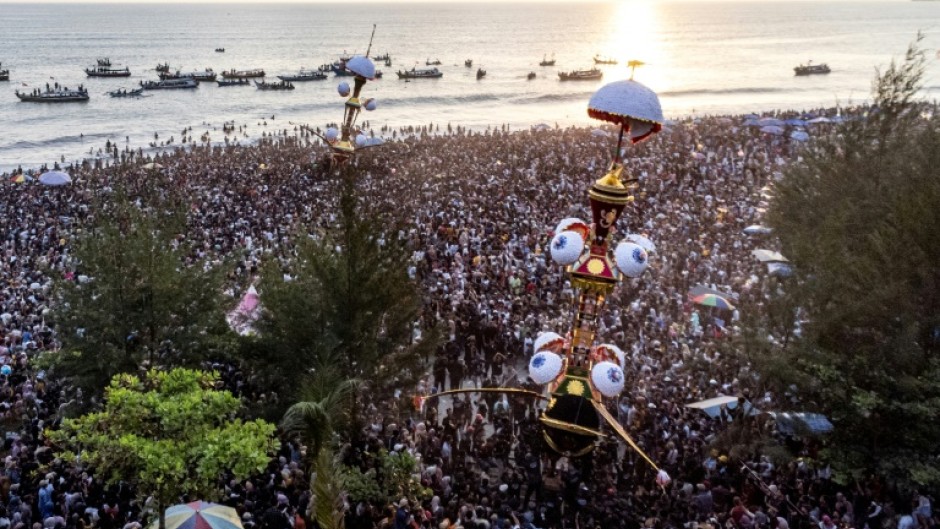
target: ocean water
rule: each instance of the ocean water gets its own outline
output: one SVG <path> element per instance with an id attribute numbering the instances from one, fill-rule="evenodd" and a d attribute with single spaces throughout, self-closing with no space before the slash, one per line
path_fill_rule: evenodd
<path id="1" fill-rule="evenodd" d="M 855 104 L 868 99 L 874 69 L 901 55 L 920 30 L 930 59 L 926 92 L 930 98 L 940 92 L 940 61 L 934 57 L 940 42 L 940 2 L 815 2 L 811 1 L 671 2 L 660 0 L 625 0 L 598 4 L 260 4 L 100 4 L 96 5 L 0 4 L 0 62 L 12 71 L 10 82 L 0 82 L 0 170 L 82 158 L 108 141 L 145 149 L 156 133 L 164 140 L 191 126 L 196 137 L 206 130 L 218 142 L 223 121 L 249 125 L 247 142 L 269 129 L 289 127 L 288 122 L 320 126 L 341 119 L 343 102 L 336 92 L 337 79 L 297 84 L 292 92 L 261 92 L 252 87 L 221 87 L 205 82 L 196 90 L 155 91 L 140 99 L 112 99 L 105 92 L 157 77 L 153 67 L 165 61 L 184 70 L 264 68 L 270 77 L 333 61 L 341 53 L 365 52 L 373 23 L 378 25 L 371 55 L 389 53 L 394 61 L 383 79 L 367 85 L 364 95 L 377 98 L 378 110 L 363 115 L 373 127 L 448 123 L 478 128 L 505 123 L 516 129 L 540 123 L 587 124 L 585 107 L 590 94 L 605 82 L 629 77 L 625 62 L 636 58 L 648 63 L 636 71 L 636 78 L 659 92 L 667 116 L 755 112 Z M 59 105 L 20 103 L 13 92 L 43 86 L 49 81 L 73 87 L 83 82 L 92 95 L 91 102 Z M 590 67 L 595 53 L 620 60 L 619 66 L 604 66 L 604 81 L 559 82 L 557 71 Z M 86 79 L 82 69 L 102 56 L 132 69 L 131 79 Z M 423 64 L 428 57 L 442 60 L 443 79 L 400 81 L 393 71 Z M 792 67 L 809 60 L 830 64 L 830 75 L 794 77 Z M 537 65 L 545 54 L 558 60 L 555 68 Z M 478 64 L 489 72 L 481 81 L 474 76 Z M 462 65 L 466 58 L 474 59 L 473 69 Z M 525 79 L 531 70 L 538 78 Z"/>

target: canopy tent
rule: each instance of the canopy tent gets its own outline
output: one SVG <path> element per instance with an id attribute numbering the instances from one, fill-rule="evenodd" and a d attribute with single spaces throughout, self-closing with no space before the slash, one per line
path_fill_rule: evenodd
<path id="1" fill-rule="evenodd" d="M 731 292 L 724 292 L 702 285 L 696 285 L 689 290 L 688 294 L 691 299 L 704 294 L 713 294 L 735 301 L 738 299 L 738 294 Z"/>
<path id="2" fill-rule="evenodd" d="M 716 418 L 720 415 L 722 406 L 727 408 L 725 409 L 732 410 L 736 409 L 739 403 L 739 397 L 721 395 L 716 397 L 689 404 L 685 404 L 687 408 L 698 409 L 702 411 L 712 418 Z M 756 413 L 750 402 L 744 400 L 744 410 L 746 414 L 751 415 Z"/>
<path id="3" fill-rule="evenodd" d="M 775 251 L 764 249 L 756 249 L 751 252 L 753 256 L 762 262 L 786 262 L 789 260 L 780 253 Z"/>

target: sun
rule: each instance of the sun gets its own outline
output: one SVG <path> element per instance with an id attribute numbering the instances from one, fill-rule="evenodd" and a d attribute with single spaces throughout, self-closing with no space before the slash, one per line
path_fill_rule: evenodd
<path id="1" fill-rule="evenodd" d="M 601 54 L 617 60 L 616 70 L 611 72 L 611 76 L 617 78 L 630 78 L 631 72 L 627 64 L 631 61 L 640 61 L 645 64 L 636 69 L 635 79 L 658 91 L 667 89 L 667 81 L 664 76 L 666 56 L 663 50 L 660 19 L 661 15 L 659 5 L 655 0 L 627 0 L 616 3 L 605 32 L 608 36 Z"/>

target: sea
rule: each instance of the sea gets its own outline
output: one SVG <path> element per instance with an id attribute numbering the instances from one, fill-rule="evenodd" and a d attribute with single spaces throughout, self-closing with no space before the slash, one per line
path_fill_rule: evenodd
<path id="1" fill-rule="evenodd" d="M 88 4 L 0 3 L 0 63 L 11 70 L 10 82 L 0 82 L 0 171 L 89 157 L 108 141 L 144 151 L 191 126 L 195 138 L 208 131 L 211 142 L 221 141 L 224 121 L 246 126 L 238 141 L 254 142 L 265 132 L 306 124 L 316 127 L 342 120 L 343 100 L 337 92 L 338 79 L 300 83 L 290 92 L 259 91 L 254 87 L 220 87 L 208 82 L 193 90 L 154 91 L 141 98 L 110 98 L 106 92 L 158 77 L 154 67 L 165 62 L 183 71 L 263 68 L 270 77 L 320 66 L 346 54 L 365 54 L 375 25 L 370 55 L 390 54 L 393 66 L 378 65 L 385 78 L 367 84 L 362 95 L 376 98 L 377 109 L 361 116 L 375 132 L 428 123 L 474 128 L 589 125 L 585 108 L 590 95 L 604 83 L 630 77 L 627 60 L 644 61 L 633 75 L 660 95 L 667 118 L 855 105 L 868 100 L 875 71 L 901 56 L 920 31 L 929 61 L 923 94 L 932 100 L 940 91 L 940 2 L 886 1 L 698 1 L 624 0 L 610 3 L 322 3 Z M 88 103 L 44 104 L 18 102 L 13 91 L 45 87 L 46 83 L 88 88 L 92 99 Z M 592 67 L 596 54 L 620 62 L 605 67 L 602 81 L 560 82 L 558 72 Z M 133 72 L 130 79 L 87 79 L 82 69 L 105 57 Z M 402 81 L 394 73 L 440 59 L 442 79 Z M 827 62 L 831 74 L 794 77 L 794 65 Z M 539 66 L 540 60 L 553 58 L 556 66 Z M 477 80 L 477 67 L 487 70 L 484 78 Z"/>

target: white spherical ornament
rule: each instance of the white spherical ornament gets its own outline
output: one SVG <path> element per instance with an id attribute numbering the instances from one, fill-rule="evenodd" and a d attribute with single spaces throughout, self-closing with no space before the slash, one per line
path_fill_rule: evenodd
<path id="1" fill-rule="evenodd" d="M 585 241 L 581 235 L 574 231 L 562 231 L 555 235 L 550 244 L 550 250 L 552 258 L 556 263 L 563 265 L 568 265 L 574 263 L 582 253 Z"/>
<path id="2" fill-rule="evenodd" d="M 618 269 L 627 276 L 633 278 L 639 277 L 646 269 L 648 265 L 648 253 L 639 245 L 632 242 L 622 242 L 616 247 L 615 254 L 615 258 Z"/>
<path id="3" fill-rule="evenodd" d="M 594 365 L 591 371 L 591 381 L 594 386 L 600 393 L 606 397 L 613 397 L 619 395 L 623 389 L 625 382 L 624 373 L 621 367 L 614 363 L 609 361 L 603 361 Z"/>
<path id="4" fill-rule="evenodd" d="M 611 344 L 600 344 L 595 349 L 600 355 L 602 360 L 614 361 L 622 367 L 620 368 L 625 368 L 625 354 L 618 346 Z"/>
<path id="5" fill-rule="evenodd" d="M 590 231 L 590 225 L 581 219 L 577 218 L 565 218 L 559 222 L 555 229 L 555 233 L 560 233 L 566 231 L 574 231 L 578 233 L 586 240 Z"/>
<path id="6" fill-rule="evenodd" d="M 355 140 L 357 146 L 362 147 L 367 145 L 369 140 L 367 136 L 364 134 L 360 134 L 358 135 L 357 135 Z"/>
<path id="7" fill-rule="evenodd" d="M 350 87 L 348 83 L 344 81 L 339 83 L 338 88 L 338 93 L 343 97 L 347 97 L 350 93 Z"/>
<path id="8" fill-rule="evenodd" d="M 373 111 L 376 109 L 377 105 L 375 99 L 370 99 L 366 102 L 365 106 L 365 110 L 369 111 Z"/>
<path id="9" fill-rule="evenodd" d="M 661 487 L 665 487 L 671 482 L 671 478 L 665 470 L 659 470 L 657 474 L 656 480 L 656 484 Z"/>
<path id="10" fill-rule="evenodd" d="M 326 130 L 325 137 L 328 142 L 335 142 L 339 136 L 339 132 L 337 128 L 331 127 Z"/>
<path id="11" fill-rule="evenodd" d="M 546 384 L 557 378 L 561 372 L 563 367 L 563 363 L 562 359 L 559 355 L 549 351 L 539 351 L 531 359 L 529 365 L 529 375 L 535 383 L 541 385 Z"/>
<path id="12" fill-rule="evenodd" d="M 539 334 L 533 343 L 533 350 L 537 351 L 546 350 L 557 352 L 564 346 L 564 338 L 556 332 L 544 332 Z"/>

